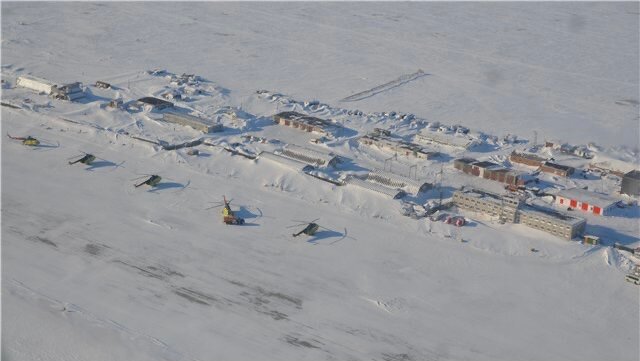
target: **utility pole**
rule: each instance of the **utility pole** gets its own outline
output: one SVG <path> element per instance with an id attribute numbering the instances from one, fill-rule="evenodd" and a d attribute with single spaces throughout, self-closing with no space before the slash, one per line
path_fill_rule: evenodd
<path id="1" fill-rule="evenodd" d="M 438 185 L 439 197 L 438 210 L 440 210 L 442 205 L 442 190 L 443 172 L 443 167 L 441 164 L 441 168 L 439 174 L 439 180 Z"/>

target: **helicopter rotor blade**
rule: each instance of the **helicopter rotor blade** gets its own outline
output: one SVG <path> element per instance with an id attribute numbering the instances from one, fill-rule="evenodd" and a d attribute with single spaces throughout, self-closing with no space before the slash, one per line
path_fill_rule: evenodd
<path id="1" fill-rule="evenodd" d="M 304 225 L 308 225 L 308 223 L 302 223 L 298 224 L 285 227 L 287 228 L 291 228 L 300 227 Z"/>
<path id="2" fill-rule="evenodd" d="M 131 181 L 135 181 L 141 179 L 145 177 L 149 177 L 149 175 L 142 175 L 142 176 L 129 180 Z"/>
<path id="3" fill-rule="evenodd" d="M 293 222 L 308 223 L 313 223 L 320 219 L 321 218 L 317 218 L 311 221 L 303 220 L 292 220 Z"/>
<path id="4" fill-rule="evenodd" d="M 65 160 L 69 160 L 83 156 L 82 155 L 81 153 L 80 155 L 76 155 L 68 158 Z"/>

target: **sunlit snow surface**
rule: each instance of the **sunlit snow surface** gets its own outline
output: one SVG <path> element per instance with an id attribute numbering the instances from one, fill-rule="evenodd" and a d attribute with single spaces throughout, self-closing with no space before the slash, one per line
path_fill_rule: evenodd
<path id="1" fill-rule="evenodd" d="M 525 227 L 470 215 L 470 225 L 462 228 L 400 216 L 400 202 L 364 190 L 335 186 L 262 159 L 252 161 L 212 147 L 200 146 L 199 157 L 187 156 L 185 150 L 170 151 L 124 136 L 124 132 L 175 143 L 199 137 L 195 131 L 154 121 L 156 114 L 108 110 L 98 105 L 118 95 L 128 100 L 159 94 L 169 81 L 144 73 L 151 68 L 203 76 L 206 94 L 180 105 L 213 118 L 224 105 L 240 106 L 252 116 L 240 116 L 245 132 L 308 146 L 309 135 L 274 125 L 266 118 L 284 106 L 254 94 L 262 88 L 301 100 L 317 99 L 334 107 L 319 115 L 340 117 L 335 108 L 357 109 L 366 113 L 398 111 L 499 136 L 511 133 L 523 138 L 560 139 L 580 145 L 592 141 L 603 147 L 627 146 L 612 155 L 629 160 L 638 141 L 638 3 L 379 3 L 2 3 L 2 76 L 8 80 L 27 73 L 58 83 L 108 81 L 117 89 L 96 90 L 79 104 L 52 100 L 24 89 L 3 88 L 3 100 L 22 109 L 2 107 L 2 133 L 36 136 L 44 145 L 35 150 L 3 137 L 2 144 L 2 360 L 638 360 L 638 287 L 623 281 L 630 264 L 627 255 L 609 248 L 580 245 Z M 351 133 L 331 145 L 333 151 L 354 159 L 344 167 L 382 167 L 383 155 L 357 148 L 350 137 L 380 125 L 393 128 L 394 122 L 344 119 Z M 588 217 L 589 231 L 637 247 L 638 208 L 617 211 L 616 217 Z M 339 100 L 420 69 L 427 75 L 355 102 Z M 226 194 L 233 206 L 248 224 L 229 227 L 221 222 L 220 208 L 209 209 Z M 292 237 L 294 220 L 316 220 L 323 228 L 314 238 Z M 158 188 L 133 188 L 133 178 L 156 173 L 164 178 Z M 68 165 L 67 158 L 89 151 L 99 157 L 94 166 Z M 227 132 L 210 138 L 228 142 L 238 141 L 240 133 L 226 117 Z M 445 182 L 454 186 L 477 181 L 448 169 Z M 577 185 L 619 187 L 618 182 L 571 179 Z M 425 174 L 434 177 L 441 165 L 427 161 Z M 513 149 L 496 149 L 498 160 Z M 397 128 L 406 135 L 409 124 Z"/>

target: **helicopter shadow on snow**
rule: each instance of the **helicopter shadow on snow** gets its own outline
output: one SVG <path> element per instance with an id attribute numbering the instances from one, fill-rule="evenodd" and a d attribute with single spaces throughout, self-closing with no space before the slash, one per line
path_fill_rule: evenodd
<path id="1" fill-rule="evenodd" d="M 110 161 L 104 160 L 100 160 L 102 161 L 97 161 L 90 163 L 92 164 L 88 167 L 84 169 L 88 171 L 93 171 L 96 169 L 107 167 L 114 167 L 114 169 L 118 168 L 123 165 L 126 162 L 124 161 L 118 164 Z"/>
<path id="2" fill-rule="evenodd" d="M 336 231 L 330 230 L 322 230 L 315 232 L 314 236 L 307 240 L 307 243 L 314 244 L 314 245 L 319 244 L 333 244 L 343 240 L 345 238 L 345 234 Z M 333 240 L 332 238 L 338 238 Z"/>
<path id="3" fill-rule="evenodd" d="M 153 193 L 159 193 L 160 191 L 164 191 L 172 189 L 176 189 L 174 190 L 179 191 L 186 189 L 190 184 L 190 180 L 185 184 L 184 184 L 176 182 L 162 182 L 156 185 L 156 186 L 146 192 Z"/>
<path id="4" fill-rule="evenodd" d="M 235 212 L 236 215 L 246 220 L 249 219 L 257 219 L 262 217 L 262 212 L 259 208 L 255 207 L 256 211 L 254 213 L 245 206 L 239 206 L 239 210 Z"/>

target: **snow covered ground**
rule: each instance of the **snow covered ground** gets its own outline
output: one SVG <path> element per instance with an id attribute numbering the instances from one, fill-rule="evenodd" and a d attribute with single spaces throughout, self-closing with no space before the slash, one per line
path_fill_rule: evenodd
<path id="1" fill-rule="evenodd" d="M 469 225 L 462 228 L 400 216 L 400 202 L 366 190 L 329 184 L 265 159 L 249 160 L 216 147 L 199 145 L 200 156 L 188 156 L 185 149 L 170 151 L 130 136 L 176 144 L 204 137 L 197 131 L 159 121 L 159 112 L 113 110 L 100 104 L 119 96 L 127 101 L 175 90 L 166 77 L 144 72 L 153 69 L 199 74 L 202 93 L 175 104 L 199 115 L 222 120 L 227 131 L 204 136 L 205 140 L 218 145 L 239 142 L 250 151 L 274 151 L 280 144 L 241 141 L 248 134 L 331 151 L 351 159 L 340 167 L 353 173 L 384 166 L 385 152 L 359 147 L 353 138 L 381 125 L 405 137 L 424 125 L 379 113 L 392 111 L 414 114 L 417 118 L 467 126 L 485 144 L 470 151 L 440 149 L 448 155 L 435 161 L 398 161 L 396 167 L 418 166 L 420 176 L 433 181 L 443 165 L 447 193 L 463 184 L 496 186 L 451 170 L 450 159 L 464 155 L 501 161 L 517 146 L 487 140 L 488 135 L 516 134 L 521 138 L 558 139 L 581 145 L 594 140 L 609 156 L 638 163 L 638 3 L 333 3 L 2 3 L 2 101 L 18 108 L 2 106 L 2 132 L 39 138 L 43 146 L 34 149 L 4 138 L 2 144 L 2 358 L 9 360 L 244 360 L 248 359 L 355 360 L 637 360 L 639 356 L 639 288 L 623 280 L 631 265 L 627 252 L 562 240 L 542 232 L 468 213 Z M 308 144 L 314 136 L 273 124 L 269 117 L 277 110 L 311 110 L 319 117 L 337 119 L 347 128 L 324 146 Z M 113 89 L 89 88 L 90 95 L 78 102 L 58 101 L 14 86 L 16 77 L 28 73 L 59 83 L 109 81 Z M 631 246 L 638 246 L 638 207 L 618 211 L 615 217 L 588 217 L 589 231 Z M 339 102 L 345 97 L 383 84 L 422 68 L 426 75 L 355 102 Z M 544 178 L 544 182 L 604 188 L 615 194 L 619 179 Z M 248 222 L 243 226 L 225 226 L 215 205 L 224 195 L 233 199 L 232 208 Z M 294 220 L 316 220 L 323 228 L 313 237 L 292 237 Z M 133 188 L 134 179 L 144 174 L 158 174 L 164 178 L 156 188 Z M 92 166 L 67 164 L 67 158 L 89 152 L 99 157 Z M 290 103 L 318 98 L 321 104 Z M 582 167 L 586 161 L 564 157 Z M 418 201 L 437 198 L 433 191 Z"/>

